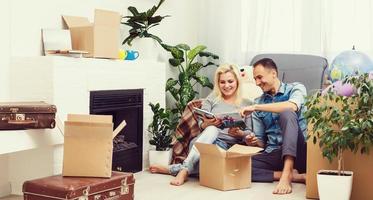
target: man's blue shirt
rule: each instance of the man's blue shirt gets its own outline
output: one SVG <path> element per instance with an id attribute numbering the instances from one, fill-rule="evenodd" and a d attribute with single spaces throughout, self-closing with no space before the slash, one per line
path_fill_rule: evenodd
<path id="1" fill-rule="evenodd" d="M 281 81 L 279 91 L 275 95 L 271 95 L 267 93 L 264 93 L 254 101 L 257 104 L 263 104 L 281 102 L 289 101 L 295 103 L 297 106 L 298 124 L 303 133 L 303 134 L 306 139 L 306 132 L 307 124 L 303 114 L 305 110 L 304 102 L 304 98 L 307 94 L 306 89 L 304 85 L 300 83 L 282 83 Z M 253 112 L 253 129 L 256 137 L 265 143 L 265 150 L 268 154 L 275 149 L 281 148 L 282 142 L 282 136 L 278 121 L 279 119 L 279 113 L 275 113 L 259 111 Z"/>

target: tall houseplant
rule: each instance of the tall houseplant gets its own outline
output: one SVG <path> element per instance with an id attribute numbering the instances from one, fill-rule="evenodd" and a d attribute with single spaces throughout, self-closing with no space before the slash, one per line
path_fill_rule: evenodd
<path id="1" fill-rule="evenodd" d="M 308 109 L 305 114 L 306 119 L 312 124 L 312 130 L 308 130 L 311 134 L 307 137 L 313 140 L 314 145 L 318 142 L 322 151 L 322 155 L 330 161 L 337 159 L 338 163 L 338 169 L 335 175 L 346 176 L 349 174 L 344 171 L 343 158 L 344 151 L 349 150 L 354 153 L 358 151 L 362 154 L 368 154 L 370 148 L 373 144 L 373 81 L 367 73 L 363 75 L 350 77 L 343 81 L 346 88 L 351 87 L 346 84 L 351 84 L 355 91 L 352 96 L 343 96 L 339 95 L 334 91 L 330 90 L 324 93 L 319 92 L 311 96 L 307 97 L 306 105 Z M 319 188 L 322 183 L 318 183 L 319 189 L 320 198 L 325 195 L 324 190 L 330 190 L 323 188 Z M 336 183 L 325 185 L 335 186 Z M 320 181 L 320 177 L 318 174 L 318 182 Z M 351 179 L 350 177 L 352 185 L 352 176 Z M 327 192 L 334 194 L 333 192 Z"/>
<path id="2" fill-rule="evenodd" d="M 150 149 L 149 153 L 149 157 L 150 165 L 157 164 L 164 165 L 168 165 L 171 157 L 171 150 L 174 132 L 178 121 L 176 115 L 169 109 L 165 108 L 161 108 L 159 103 L 155 104 L 149 103 L 149 107 L 150 106 L 153 113 L 153 117 L 151 122 L 148 127 L 149 137 L 149 144 L 155 146 L 155 151 Z"/>
<path id="3" fill-rule="evenodd" d="M 124 40 L 123 39 L 122 45 L 127 44 L 130 46 L 132 45 L 132 41 L 136 38 L 151 38 L 155 40 L 160 44 L 161 44 L 162 40 L 157 36 L 148 32 L 153 27 L 157 26 L 164 18 L 169 16 L 170 15 L 162 16 L 158 15 L 154 16 L 156 14 L 155 13 L 164 2 L 166 0 L 160 0 L 158 4 L 145 12 L 139 12 L 136 7 L 131 6 L 127 8 L 131 12 L 132 16 L 126 16 L 122 17 L 125 21 L 120 23 L 130 27 L 129 34 Z"/>
<path id="4" fill-rule="evenodd" d="M 163 43 L 162 46 L 166 51 L 170 52 L 172 56 L 169 60 L 169 62 L 172 66 L 177 68 L 179 72 L 178 79 L 168 78 L 166 85 L 166 91 L 170 92 L 170 93 L 176 102 L 176 106 L 175 111 L 181 115 L 185 108 L 188 102 L 189 102 L 195 98 L 197 93 L 193 87 L 197 84 L 201 85 L 203 87 L 213 88 L 213 84 L 209 81 L 208 77 L 202 76 L 197 73 L 203 68 L 212 65 L 216 65 L 213 61 L 220 58 L 218 56 L 212 53 L 205 51 L 207 47 L 203 45 L 198 45 L 192 49 L 186 44 L 179 44 L 175 46 L 168 45 Z M 206 57 L 209 61 L 203 62 L 202 60 L 198 60 L 198 57 Z"/>

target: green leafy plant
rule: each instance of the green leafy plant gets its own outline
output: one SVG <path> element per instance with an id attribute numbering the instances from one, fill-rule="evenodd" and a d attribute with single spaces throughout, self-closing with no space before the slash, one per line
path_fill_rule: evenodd
<path id="1" fill-rule="evenodd" d="M 178 120 L 177 121 L 177 116 L 170 110 L 166 108 L 161 108 L 159 103 L 155 104 L 149 103 L 149 107 L 150 106 L 153 113 L 153 119 L 151 123 L 149 124 L 148 128 L 148 132 L 150 133 L 149 137 L 150 139 L 149 141 L 150 145 L 154 145 L 155 146 L 157 151 L 161 151 L 168 150 L 171 146 L 172 148 L 172 143 L 174 134 L 174 130 L 176 127 Z"/>
<path id="2" fill-rule="evenodd" d="M 367 73 L 363 75 L 350 77 L 343 81 L 344 84 L 351 84 L 355 89 L 355 94 L 349 97 L 341 96 L 330 90 L 324 94 L 320 92 L 307 97 L 306 104 L 308 110 L 306 111 L 305 116 L 308 121 L 314 127 L 309 132 L 308 139 L 312 138 L 315 145 L 319 139 L 319 145 L 322 150 L 322 155 L 327 158 L 330 162 L 337 157 L 338 161 L 338 174 L 340 175 L 343 168 L 343 153 L 345 150 L 349 150 L 355 153 L 359 150 L 361 154 L 369 154 L 369 149 L 373 144 L 373 81 Z"/>
<path id="3" fill-rule="evenodd" d="M 132 16 L 125 16 L 121 18 L 126 20 L 123 23 L 123 21 L 120 23 L 132 27 L 129 31 L 129 35 L 123 40 L 122 45 L 126 44 L 127 43 L 130 47 L 133 40 L 138 37 L 141 38 L 145 37 L 152 38 L 161 44 L 162 40 L 157 36 L 153 34 L 149 33 L 149 29 L 158 25 L 165 17 L 169 17 L 169 15 L 163 16 L 159 16 L 161 15 L 154 16 L 155 13 L 158 9 L 164 2 L 166 0 L 160 0 L 158 4 L 145 12 L 139 12 L 136 8 L 132 6 L 128 7 L 128 10 L 131 12 Z"/>
<path id="4" fill-rule="evenodd" d="M 175 46 L 171 46 L 166 44 L 162 44 L 162 46 L 166 51 L 170 52 L 172 56 L 169 60 L 169 62 L 172 66 L 177 68 L 179 72 L 178 79 L 168 78 L 166 85 L 166 91 L 170 92 L 172 96 L 176 102 L 176 108 L 175 112 L 179 113 L 180 117 L 184 110 L 188 102 L 189 102 L 195 98 L 197 93 L 193 87 L 197 84 L 199 84 L 203 87 L 213 88 L 213 84 L 209 81 L 208 77 L 196 74 L 203 68 L 212 65 L 217 65 L 211 61 L 205 62 L 197 60 L 198 56 L 201 57 L 205 57 L 209 60 L 218 59 L 218 56 L 210 52 L 204 51 L 207 47 L 202 45 L 198 45 L 192 49 L 186 44 L 179 44 Z"/>

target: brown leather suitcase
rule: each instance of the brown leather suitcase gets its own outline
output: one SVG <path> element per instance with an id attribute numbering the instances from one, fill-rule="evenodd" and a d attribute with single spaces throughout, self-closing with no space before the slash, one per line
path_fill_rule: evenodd
<path id="1" fill-rule="evenodd" d="M 74 200 L 134 200 L 134 185 L 135 181 L 132 173 L 112 172 L 112 177 L 110 178 L 65 177 L 58 175 L 28 181 L 24 182 L 23 186 L 24 200 L 55 200 L 59 199 Z"/>
<path id="2" fill-rule="evenodd" d="M 55 128 L 55 115 L 57 110 L 55 105 L 48 104 L 42 101 L 40 102 L 0 102 L 0 130 L 13 130 L 28 129 L 32 129 Z"/>

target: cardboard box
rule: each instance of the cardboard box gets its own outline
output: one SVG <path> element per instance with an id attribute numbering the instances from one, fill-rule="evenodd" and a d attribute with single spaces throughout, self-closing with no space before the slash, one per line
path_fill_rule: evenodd
<path id="1" fill-rule="evenodd" d="M 353 185 L 352 189 L 351 200 L 369 200 L 373 199 L 373 192 L 371 184 L 373 180 L 373 175 L 372 171 L 373 167 L 373 158 L 372 154 L 368 155 L 362 155 L 358 152 L 355 154 L 349 151 L 344 153 L 344 158 L 345 170 L 354 171 L 353 180 Z M 318 198 L 317 177 L 316 177 L 318 170 L 323 169 L 330 169 L 337 170 L 337 164 L 336 160 L 331 163 L 325 158 L 323 158 L 321 150 L 317 144 L 313 144 L 313 141 L 307 141 L 307 161 L 306 194 L 306 198 Z"/>
<path id="2" fill-rule="evenodd" d="M 95 9 L 94 23 L 90 23 L 88 19 L 84 17 L 68 16 L 62 16 L 71 33 L 72 42 L 72 46 L 73 50 L 78 50 L 90 52 L 84 56 L 86 57 L 105 58 L 110 58 L 117 59 L 119 54 L 118 55 L 119 47 L 119 30 L 120 22 L 121 18 L 119 13 L 111 11 Z"/>
<path id="3" fill-rule="evenodd" d="M 251 156 L 262 150 L 262 148 L 245 146 L 236 144 L 226 151 L 213 144 L 196 143 L 195 145 L 200 153 L 199 177 L 200 185 L 220 190 L 231 190 L 247 188 L 251 187 Z"/>
<path id="4" fill-rule="evenodd" d="M 368 155 L 361 155 L 359 151 L 355 154 L 347 150 L 344 154 L 344 158 L 345 170 L 354 171 L 353 180 L 353 184 L 351 196 L 351 200 L 369 200 L 373 199 L 373 192 L 371 184 L 373 180 L 373 175 L 372 171 L 373 167 L 373 158 L 372 154 Z M 336 158 L 331 164 L 326 158 L 323 158 L 321 150 L 318 143 L 313 144 L 311 137 L 307 142 L 307 153 L 306 196 L 308 198 L 318 198 L 317 177 L 317 172 L 322 169 L 327 169 L 337 170 L 338 167 Z M 327 103 L 333 106 L 338 106 L 338 103 L 332 102 L 320 102 L 324 104 Z M 309 134 L 312 134 L 312 124 L 309 124 L 308 127 Z M 371 147 L 372 152 L 373 147 Z"/>
<path id="5" fill-rule="evenodd" d="M 94 177 L 111 177 L 112 163 L 113 139 L 123 128 L 126 124 L 124 120 L 113 132 L 112 115 L 77 115 L 69 114 L 64 127 L 64 143 L 63 166 L 62 176 L 69 176 Z"/>

